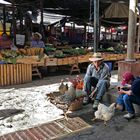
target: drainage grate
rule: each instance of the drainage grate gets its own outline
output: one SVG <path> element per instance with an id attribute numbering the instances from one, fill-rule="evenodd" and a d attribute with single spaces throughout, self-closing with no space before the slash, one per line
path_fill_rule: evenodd
<path id="1" fill-rule="evenodd" d="M 56 138 L 72 132 L 77 131 L 84 128 L 91 126 L 79 117 L 74 117 L 76 118 L 68 118 L 68 120 L 63 119 L 54 121 L 50 123 L 44 124 L 33 128 L 29 128 L 29 129 L 12 133 L 5 135 L 0 137 L 0 140 L 39 140 L 54 139 Z"/>

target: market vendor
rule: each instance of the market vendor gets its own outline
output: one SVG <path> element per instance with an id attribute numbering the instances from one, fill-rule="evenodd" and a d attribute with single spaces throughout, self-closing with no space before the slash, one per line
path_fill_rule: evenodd
<path id="1" fill-rule="evenodd" d="M 0 49 L 11 49 L 12 45 L 12 41 L 11 41 L 6 33 L 2 33 L 0 40 Z"/>
<path id="2" fill-rule="evenodd" d="M 31 43 L 31 47 L 33 47 L 44 48 L 45 46 L 44 42 L 40 39 L 42 39 L 42 35 L 40 33 L 36 32 L 33 34 L 33 35 Z"/>

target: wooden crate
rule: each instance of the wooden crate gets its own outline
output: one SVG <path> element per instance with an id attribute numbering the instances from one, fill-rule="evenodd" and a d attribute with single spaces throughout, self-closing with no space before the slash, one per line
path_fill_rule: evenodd
<path id="1" fill-rule="evenodd" d="M 140 59 L 140 53 L 135 53 L 135 57 L 136 59 Z"/>
<path id="2" fill-rule="evenodd" d="M 48 66 L 57 66 L 57 58 L 46 58 L 45 61 L 45 65 Z"/>
<path id="3" fill-rule="evenodd" d="M 117 58 L 116 54 L 110 54 L 110 60 L 117 60 Z"/>
<path id="4" fill-rule="evenodd" d="M 58 66 L 63 65 L 68 65 L 68 58 L 67 57 L 65 58 L 61 58 L 57 59 L 57 65 L 60 65 Z"/>
<path id="5" fill-rule="evenodd" d="M 38 61 L 38 56 L 27 56 L 29 57 L 17 58 L 17 63 L 24 63 L 28 64 L 33 63 Z"/>
<path id="6" fill-rule="evenodd" d="M 89 62 L 89 55 L 80 55 L 82 56 L 78 56 L 78 63 Z"/>
<path id="7" fill-rule="evenodd" d="M 31 82 L 32 80 L 32 68 L 30 64 L 1 64 L 0 67 L 0 86 L 6 86 L 11 85 L 24 83 Z"/>
<path id="8" fill-rule="evenodd" d="M 77 64 L 78 63 L 78 59 L 77 56 L 73 56 L 75 57 L 68 57 L 68 64 L 71 64 L 69 65 L 73 64 Z"/>
<path id="9" fill-rule="evenodd" d="M 63 63 L 62 58 L 58 58 L 60 59 L 57 59 L 57 65 L 63 65 Z"/>
<path id="10" fill-rule="evenodd" d="M 39 60 L 38 56 L 29 56 L 27 57 L 19 58 L 17 59 L 17 63 L 28 64 L 36 65 L 40 66 L 44 66 L 45 64 L 45 58 L 42 58 Z"/>

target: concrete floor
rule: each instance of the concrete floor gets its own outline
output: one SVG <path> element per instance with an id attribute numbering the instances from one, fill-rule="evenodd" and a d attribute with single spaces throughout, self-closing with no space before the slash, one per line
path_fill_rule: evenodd
<path id="1" fill-rule="evenodd" d="M 140 118 L 138 117 L 130 121 L 126 120 L 123 118 L 123 114 L 127 112 L 116 112 L 114 117 L 107 123 L 107 126 L 104 125 L 102 121 L 97 121 L 93 122 L 92 120 L 94 115 L 92 109 L 91 110 L 92 105 L 90 103 L 90 105 L 86 107 L 88 108 L 84 107 L 86 109 L 80 110 L 74 114 L 72 114 L 73 116 L 71 117 L 76 118 L 74 117 L 78 116 L 84 121 L 89 124 L 90 127 L 84 127 L 84 129 L 80 130 L 80 129 L 76 131 L 59 136 L 52 139 L 59 140 L 139 140 L 140 138 L 140 132 L 139 134 L 140 126 Z M 31 83 L 19 85 L 12 86 L 6 87 L 1 88 L 0 91 L 3 90 L 5 90 L 13 88 L 19 88 L 30 87 L 46 85 L 50 85 L 55 83 L 59 83 L 62 78 L 64 79 L 68 77 L 75 77 L 75 75 L 69 76 L 71 75 L 59 75 L 58 73 L 57 77 L 55 74 L 46 77 L 40 80 L 40 79 L 35 80 Z M 111 102 L 115 100 L 117 96 L 116 90 L 117 80 L 117 71 L 112 71 L 111 86 L 110 90 L 107 93 L 105 98 L 104 99 L 105 102 Z M 84 75 L 84 73 L 80 75 L 83 77 Z M 46 139 L 41 139 L 44 140 Z"/>

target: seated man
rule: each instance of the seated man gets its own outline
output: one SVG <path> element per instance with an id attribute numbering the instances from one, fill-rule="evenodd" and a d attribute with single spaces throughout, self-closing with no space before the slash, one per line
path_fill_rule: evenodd
<path id="1" fill-rule="evenodd" d="M 94 95 L 95 101 L 94 99 L 93 109 L 96 110 L 97 110 L 98 105 L 106 91 L 109 88 L 110 84 L 110 78 L 111 76 L 108 65 L 103 62 L 103 58 L 102 58 L 100 53 L 95 53 L 92 58 L 89 58 L 90 62 L 91 61 L 93 62 L 88 66 L 86 74 L 84 78 L 84 93 L 87 95 L 84 97 L 83 104 L 85 104 L 89 103 L 91 97 L 92 99 Z M 92 92 L 92 88 L 93 86 L 93 90 Z"/>
<path id="2" fill-rule="evenodd" d="M 33 37 L 31 43 L 31 47 L 44 48 L 45 46 L 44 42 L 40 39 L 42 39 L 42 35 L 39 33 L 37 32 L 33 34 Z"/>

